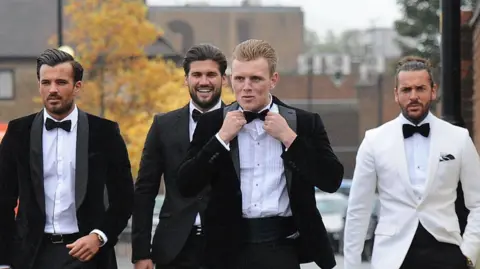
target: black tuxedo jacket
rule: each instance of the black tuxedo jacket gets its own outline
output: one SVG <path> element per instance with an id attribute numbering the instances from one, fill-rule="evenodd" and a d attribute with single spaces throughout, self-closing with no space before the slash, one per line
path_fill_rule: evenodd
<path id="1" fill-rule="evenodd" d="M 91 115 L 78 110 L 75 183 L 75 200 L 79 232 L 82 236 L 88 234 L 94 229 L 99 229 L 109 238 L 107 243 L 92 260 L 97 264 L 97 268 L 117 268 L 114 249 L 118 236 L 125 227 L 131 214 L 133 202 L 133 182 L 127 150 L 116 123 Z M 10 265 L 16 269 L 28 269 L 32 267 L 43 237 L 45 222 L 45 202 L 43 176 L 42 137 L 44 120 L 42 112 L 11 121 L 0 148 L 0 264 Z M 104 201 L 105 185 L 108 193 L 109 208 L 105 210 Z M 18 214 L 15 219 L 14 209 L 17 203 L 19 198 Z"/>
<path id="2" fill-rule="evenodd" d="M 203 189 L 193 197 L 186 198 L 179 194 L 176 182 L 178 168 L 185 157 L 190 143 L 189 132 L 189 104 L 183 108 L 163 114 L 156 115 L 147 136 L 139 170 L 138 178 L 135 184 L 135 197 L 132 226 L 132 262 L 142 259 L 152 259 L 155 263 L 164 265 L 169 263 L 176 257 L 183 247 L 192 229 L 196 216 L 199 212 L 202 216 L 208 200 L 208 188 Z M 159 216 L 160 220 L 151 244 L 151 235 L 154 201 L 158 193 L 162 175 L 164 176 L 166 192 L 166 196 Z"/>
<path id="3" fill-rule="evenodd" d="M 177 183 L 180 192 L 187 197 L 194 196 L 207 185 L 211 186 L 210 201 L 206 210 L 204 223 L 206 240 L 206 263 L 208 268 L 223 269 L 230 268 L 241 243 L 242 231 L 240 226 L 242 215 L 242 195 L 240 187 L 240 164 L 238 143 L 236 139 L 230 141 L 230 152 L 218 141 L 215 135 L 221 128 L 225 114 L 229 111 L 238 109 L 239 104 L 235 103 L 223 109 L 207 113 L 199 121 L 186 159 L 180 168 Z M 333 268 L 336 264 L 330 243 L 320 214 L 316 207 L 314 186 L 326 192 L 335 192 L 340 186 L 343 176 L 343 167 L 332 150 L 324 127 L 319 115 L 287 106 L 274 97 L 273 102 L 278 105 L 280 114 L 284 117 L 289 125 L 298 135 L 288 150 L 283 152 L 281 157 L 284 161 L 286 179 L 291 208 L 297 229 L 300 235 L 296 240 L 299 257 L 302 263 L 314 261 L 322 268 L 326 269 Z"/>

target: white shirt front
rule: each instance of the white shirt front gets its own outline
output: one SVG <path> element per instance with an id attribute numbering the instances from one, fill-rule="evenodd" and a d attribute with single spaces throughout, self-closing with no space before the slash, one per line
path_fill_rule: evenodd
<path id="1" fill-rule="evenodd" d="M 240 165 L 240 174 L 242 198 L 242 211 L 245 218 L 259 218 L 275 216 L 292 216 L 291 212 L 285 177 L 283 159 L 280 157 L 283 151 L 281 142 L 269 135 L 263 128 L 264 122 L 258 118 L 243 126 L 238 135 L 238 141 Z M 270 104 L 261 111 L 270 107 L 271 112 L 278 113 L 278 106 L 275 104 Z"/>
<path id="2" fill-rule="evenodd" d="M 281 157 L 283 150 L 281 142 L 269 135 L 263 128 L 264 121 L 256 119 L 243 126 L 237 136 L 239 152 L 241 189 L 242 197 L 242 210 L 244 218 L 261 218 L 275 216 L 290 216 L 292 215 L 285 177 L 283 160 Z M 262 111 L 269 108 L 272 113 L 279 113 L 278 106 L 272 102 L 272 97 L 270 94 L 270 104 L 260 111 Z M 217 132 L 216 137 L 221 144 L 228 150 L 230 150 L 229 144 L 227 144 L 221 139 Z"/>
<path id="3" fill-rule="evenodd" d="M 192 99 L 191 101 L 190 99 L 189 108 L 189 137 L 190 141 L 192 141 L 193 135 L 197 125 L 197 122 L 194 121 L 192 117 L 192 113 L 194 109 L 196 109 L 201 112 L 203 112 L 194 106 Z M 200 226 L 201 225 L 201 221 L 200 216 L 201 215 L 197 214 L 194 225 L 196 226 Z M 221 106 L 221 100 L 219 100 L 218 103 L 209 110 L 207 112 L 215 110 L 220 108 Z"/>
<path id="4" fill-rule="evenodd" d="M 76 159 L 76 143 L 77 133 L 78 111 L 76 106 L 73 111 L 63 121 L 68 120 L 72 121 L 70 133 L 60 128 L 47 131 L 44 124 L 42 137 L 43 155 L 43 169 L 45 198 L 46 220 L 44 231 L 45 233 L 68 234 L 76 233 L 79 231 L 77 221 L 75 199 L 75 181 Z M 44 123 L 48 117 L 55 121 L 44 109 Z"/>
<path id="5" fill-rule="evenodd" d="M 414 133 L 411 137 L 404 139 L 404 145 L 408 168 L 408 171 L 410 182 L 416 196 L 420 199 L 422 198 L 425 189 L 425 185 L 427 178 L 427 169 L 429 156 L 430 142 L 430 137 L 425 137 L 418 133 Z M 419 124 L 416 126 L 419 126 L 423 124 L 430 123 L 431 119 L 431 114 L 429 113 L 425 119 Z M 402 115 L 401 118 L 403 124 L 415 125 L 409 121 Z"/>

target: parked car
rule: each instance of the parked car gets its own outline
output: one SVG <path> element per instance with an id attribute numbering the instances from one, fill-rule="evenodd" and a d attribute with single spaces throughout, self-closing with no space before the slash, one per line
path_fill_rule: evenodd
<path id="1" fill-rule="evenodd" d="M 342 237 L 341 233 L 343 232 L 344 228 L 344 223 L 345 219 L 344 217 L 348 203 L 348 199 L 344 195 L 335 193 L 331 194 L 318 192 L 320 193 L 316 193 L 316 201 L 317 207 L 322 217 L 327 233 L 332 245 L 334 252 L 338 253 L 340 249 L 340 240 Z"/>
<path id="2" fill-rule="evenodd" d="M 343 179 L 341 185 L 337 191 L 336 193 L 339 193 L 344 195 L 348 197 L 350 193 L 350 189 L 352 184 L 352 179 Z M 322 192 L 319 188 L 315 187 L 315 190 L 318 192 Z"/>
<path id="3" fill-rule="evenodd" d="M 337 191 L 337 193 L 340 193 L 348 197 L 349 196 L 352 183 L 352 179 L 343 179 L 341 185 Z"/>

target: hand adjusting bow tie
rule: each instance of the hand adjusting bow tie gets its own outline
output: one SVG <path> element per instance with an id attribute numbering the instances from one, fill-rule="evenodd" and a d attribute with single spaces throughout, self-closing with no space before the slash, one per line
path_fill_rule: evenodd
<path id="1" fill-rule="evenodd" d="M 68 132 L 70 132 L 71 128 L 71 120 L 67 120 L 59 122 L 53 120 L 49 118 L 47 118 L 45 123 L 45 127 L 47 131 L 48 131 L 52 130 L 56 128 L 60 128 Z"/>
<path id="2" fill-rule="evenodd" d="M 414 133 L 418 133 L 425 137 L 428 137 L 430 132 L 430 127 L 429 123 L 426 123 L 419 126 L 415 126 L 410 124 L 403 124 L 403 134 L 404 138 L 408 138 L 412 136 L 413 136 Z"/>
<path id="3" fill-rule="evenodd" d="M 263 121 L 265 120 L 265 118 L 269 111 L 269 109 L 266 109 L 258 113 L 249 111 L 243 111 L 244 116 L 247 122 L 248 123 L 249 123 L 255 119 L 257 119 L 257 118 Z"/>
<path id="4" fill-rule="evenodd" d="M 191 116 L 194 122 L 197 122 L 202 115 L 202 112 L 198 111 L 200 110 L 195 109 L 192 111 L 192 115 Z"/>

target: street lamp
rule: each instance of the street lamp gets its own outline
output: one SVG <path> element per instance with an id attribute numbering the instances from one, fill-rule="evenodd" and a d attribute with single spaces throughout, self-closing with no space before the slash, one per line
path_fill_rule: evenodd
<path id="1" fill-rule="evenodd" d="M 58 47 L 62 47 L 63 45 L 63 5 L 62 0 L 57 0 L 57 27 L 58 43 Z"/>
<path id="2" fill-rule="evenodd" d="M 73 49 L 74 48 L 69 47 L 71 46 L 62 45 L 64 46 L 60 46 L 58 49 L 61 51 L 65 52 L 69 54 L 73 57 L 75 57 L 75 53 Z"/>

